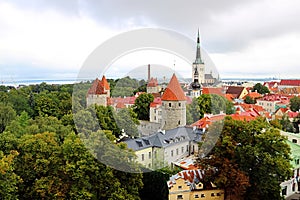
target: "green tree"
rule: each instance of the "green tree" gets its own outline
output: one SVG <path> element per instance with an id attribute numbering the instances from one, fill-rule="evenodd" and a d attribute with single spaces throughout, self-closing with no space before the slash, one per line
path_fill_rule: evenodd
<path id="1" fill-rule="evenodd" d="M 227 114 L 232 114 L 234 111 L 233 103 L 228 100 L 224 97 L 216 94 L 202 94 L 201 96 L 197 98 L 199 107 L 200 118 L 202 118 L 203 117 L 205 113 L 214 114 L 219 114 L 220 112 L 224 112 Z"/>
<path id="2" fill-rule="evenodd" d="M 15 119 L 16 115 L 16 113 L 14 109 L 9 105 L 5 105 L 2 103 L 0 103 L 0 133 L 1 133 L 5 130 L 6 126 L 8 126 L 11 121 Z"/>
<path id="3" fill-rule="evenodd" d="M 246 96 L 245 100 L 243 101 L 247 104 L 255 104 L 256 102 L 257 101 L 249 96 Z"/>
<path id="4" fill-rule="evenodd" d="M 280 183 L 287 179 L 291 176 L 290 149 L 288 145 L 285 141 L 285 137 L 281 136 L 279 131 L 271 127 L 261 118 L 250 122 L 242 121 L 236 121 L 226 117 L 223 129 L 219 138 L 212 151 L 205 158 L 199 158 L 198 163 L 203 169 L 208 171 L 207 180 L 215 183 L 220 187 L 225 189 L 225 195 L 226 199 L 281 199 L 280 192 Z M 211 126 L 207 132 L 214 131 L 214 126 Z"/>
<path id="5" fill-rule="evenodd" d="M 290 109 L 295 112 L 300 110 L 300 97 L 296 96 L 294 98 L 293 96 L 290 100 Z"/>
<path id="6" fill-rule="evenodd" d="M 200 119 L 201 115 L 200 111 L 200 107 L 198 103 L 198 99 L 197 98 L 193 98 L 192 101 L 192 103 L 187 105 L 186 108 L 186 116 L 187 124 L 191 124 L 195 122 Z M 203 112 L 202 114 L 204 114 Z"/>
<path id="7" fill-rule="evenodd" d="M 264 86 L 260 83 L 256 83 L 253 88 L 253 91 L 257 91 L 258 93 L 263 94 L 270 93 L 269 89 L 265 86 Z"/>
<path id="8" fill-rule="evenodd" d="M 143 120 L 149 120 L 150 103 L 153 102 L 154 98 L 155 97 L 151 94 L 144 93 L 140 95 L 136 99 L 133 108 L 134 112 L 137 113 L 138 119 Z"/>
<path id="9" fill-rule="evenodd" d="M 14 171 L 14 163 L 15 157 L 19 154 L 18 152 L 13 150 L 8 155 L 4 155 L 2 151 L 0 151 L 0 198 L 3 199 L 13 200 L 14 199 L 18 199 L 18 186 L 22 181 L 22 180 Z"/>
<path id="10" fill-rule="evenodd" d="M 137 118 L 137 114 L 130 108 L 124 108 L 119 111 L 114 113 L 114 117 L 118 127 L 120 130 L 124 130 L 124 132 L 131 136 L 133 136 L 138 137 L 139 135 L 138 131 L 137 126 L 139 123 L 138 119 Z"/>

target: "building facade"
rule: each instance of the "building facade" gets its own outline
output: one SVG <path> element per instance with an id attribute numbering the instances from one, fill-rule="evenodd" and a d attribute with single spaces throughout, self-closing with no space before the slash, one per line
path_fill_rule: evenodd
<path id="1" fill-rule="evenodd" d="M 162 129 L 166 130 L 175 128 L 179 126 L 185 126 L 186 124 L 186 98 L 182 89 L 175 74 L 174 73 L 168 85 L 161 98 L 162 102 L 161 110 L 162 112 L 162 123 L 161 125 Z"/>

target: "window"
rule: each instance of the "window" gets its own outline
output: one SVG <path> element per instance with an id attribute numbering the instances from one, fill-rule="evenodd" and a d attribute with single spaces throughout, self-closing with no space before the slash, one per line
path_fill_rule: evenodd
<path id="1" fill-rule="evenodd" d="M 156 120 L 156 116 L 154 116 L 154 120 Z"/>
<path id="2" fill-rule="evenodd" d="M 199 195 L 197 194 L 195 194 L 195 198 L 199 198 Z"/>
<path id="3" fill-rule="evenodd" d="M 186 150 L 188 153 L 189 149 L 188 145 L 186 145 L 186 146 Z"/>
<path id="4" fill-rule="evenodd" d="M 178 186 L 178 189 L 182 189 L 182 186 Z"/>
<path id="5" fill-rule="evenodd" d="M 211 196 L 214 197 L 216 195 L 213 193 L 211 193 Z"/>
<path id="6" fill-rule="evenodd" d="M 297 143 L 297 139 L 292 139 L 293 144 L 294 143 Z"/>
<path id="7" fill-rule="evenodd" d="M 282 191 L 282 196 L 285 195 L 287 195 L 287 187 L 286 185 Z"/>
<path id="8" fill-rule="evenodd" d="M 205 194 L 201 194 L 201 198 L 204 198 L 205 196 Z"/>
<path id="9" fill-rule="evenodd" d="M 149 162 L 148 167 L 149 168 L 151 168 L 151 164 Z"/>
<path id="10" fill-rule="evenodd" d="M 178 106 L 181 107 L 181 103 L 178 103 Z"/>
<path id="11" fill-rule="evenodd" d="M 217 196 L 221 196 L 221 194 L 219 193 L 217 193 Z"/>
<path id="12" fill-rule="evenodd" d="M 154 109 L 154 113 L 156 113 L 156 109 Z"/>
<path id="13" fill-rule="evenodd" d="M 157 152 L 155 151 L 154 153 L 156 154 L 154 155 L 156 159 L 157 157 Z"/>
<path id="14" fill-rule="evenodd" d="M 184 153 L 184 147 L 182 147 L 181 150 L 182 153 Z"/>
<path id="15" fill-rule="evenodd" d="M 169 103 L 169 107 L 173 106 L 171 105 L 173 104 Z"/>
<path id="16" fill-rule="evenodd" d="M 298 166 L 299 163 L 299 159 L 296 159 L 295 162 Z"/>
<path id="17" fill-rule="evenodd" d="M 171 150 L 171 155 L 173 158 L 173 150 Z"/>
<path id="18" fill-rule="evenodd" d="M 177 195 L 177 199 L 183 199 L 183 195 Z"/>
<path id="19" fill-rule="evenodd" d="M 151 152 L 149 152 L 149 159 L 151 159 Z"/>
<path id="20" fill-rule="evenodd" d="M 179 154 L 178 147 L 176 150 L 176 155 L 178 155 Z"/>
<path id="21" fill-rule="evenodd" d="M 294 193 L 295 189 L 295 183 L 293 183 L 292 186 L 292 190 Z"/>
<path id="22" fill-rule="evenodd" d="M 142 154 L 142 161 L 144 161 L 144 154 Z"/>
<path id="23" fill-rule="evenodd" d="M 180 125 L 180 119 L 178 122 L 178 125 Z"/>

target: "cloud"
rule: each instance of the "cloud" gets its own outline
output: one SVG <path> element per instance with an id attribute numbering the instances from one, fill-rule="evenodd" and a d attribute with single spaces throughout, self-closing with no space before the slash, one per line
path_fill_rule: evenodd
<path id="1" fill-rule="evenodd" d="M 24 67 L 31 70 L 42 71 L 41 68 L 49 69 L 49 73 L 76 73 L 88 55 L 99 45 L 106 40 L 119 33 L 141 27 L 155 27 L 171 29 L 179 32 L 195 40 L 197 28 L 200 27 L 202 47 L 207 51 L 221 73 L 226 74 L 250 73 L 251 70 L 266 74 L 281 74 L 288 73 L 286 69 L 293 74 L 297 74 L 298 66 L 297 59 L 299 55 L 298 47 L 300 43 L 299 36 L 300 30 L 300 14 L 298 10 L 300 2 L 296 0 L 285 1 L 281 0 L 255 0 L 249 1 L 231 0 L 225 1 L 213 0 L 209 1 L 199 0 L 193 0 L 186 2 L 180 0 L 150 1 L 131 0 L 127 1 L 119 0 L 51 0 L 32 0 L 24 1 L 20 0 L 8 1 L 0 0 L 0 61 L 1 73 L 18 73 L 18 70 L 1 70 L 8 66 L 17 66 L 23 63 Z M 139 66 L 147 63 L 137 62 Z M 181 72 L 189 74 L 191 72 Z"/>

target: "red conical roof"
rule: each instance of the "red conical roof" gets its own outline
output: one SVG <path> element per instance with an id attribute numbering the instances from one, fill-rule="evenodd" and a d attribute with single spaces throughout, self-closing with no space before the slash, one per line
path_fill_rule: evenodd
<path id="1" fill-rule="evenodd" d="M 163 94 L 161 99 L 167 101 L 185 101 L 186 99 L 186 98 L 182 89 L 175 74 L 174 73 L 164 93 Z"/>
<path id="2" fill-rule="evenodd" d="M 110 87 L 108 82 L 105 76 L 103 74 L 102 80 L 101 80 L 103 85 L 106 90 L 110 90 Z"/>

